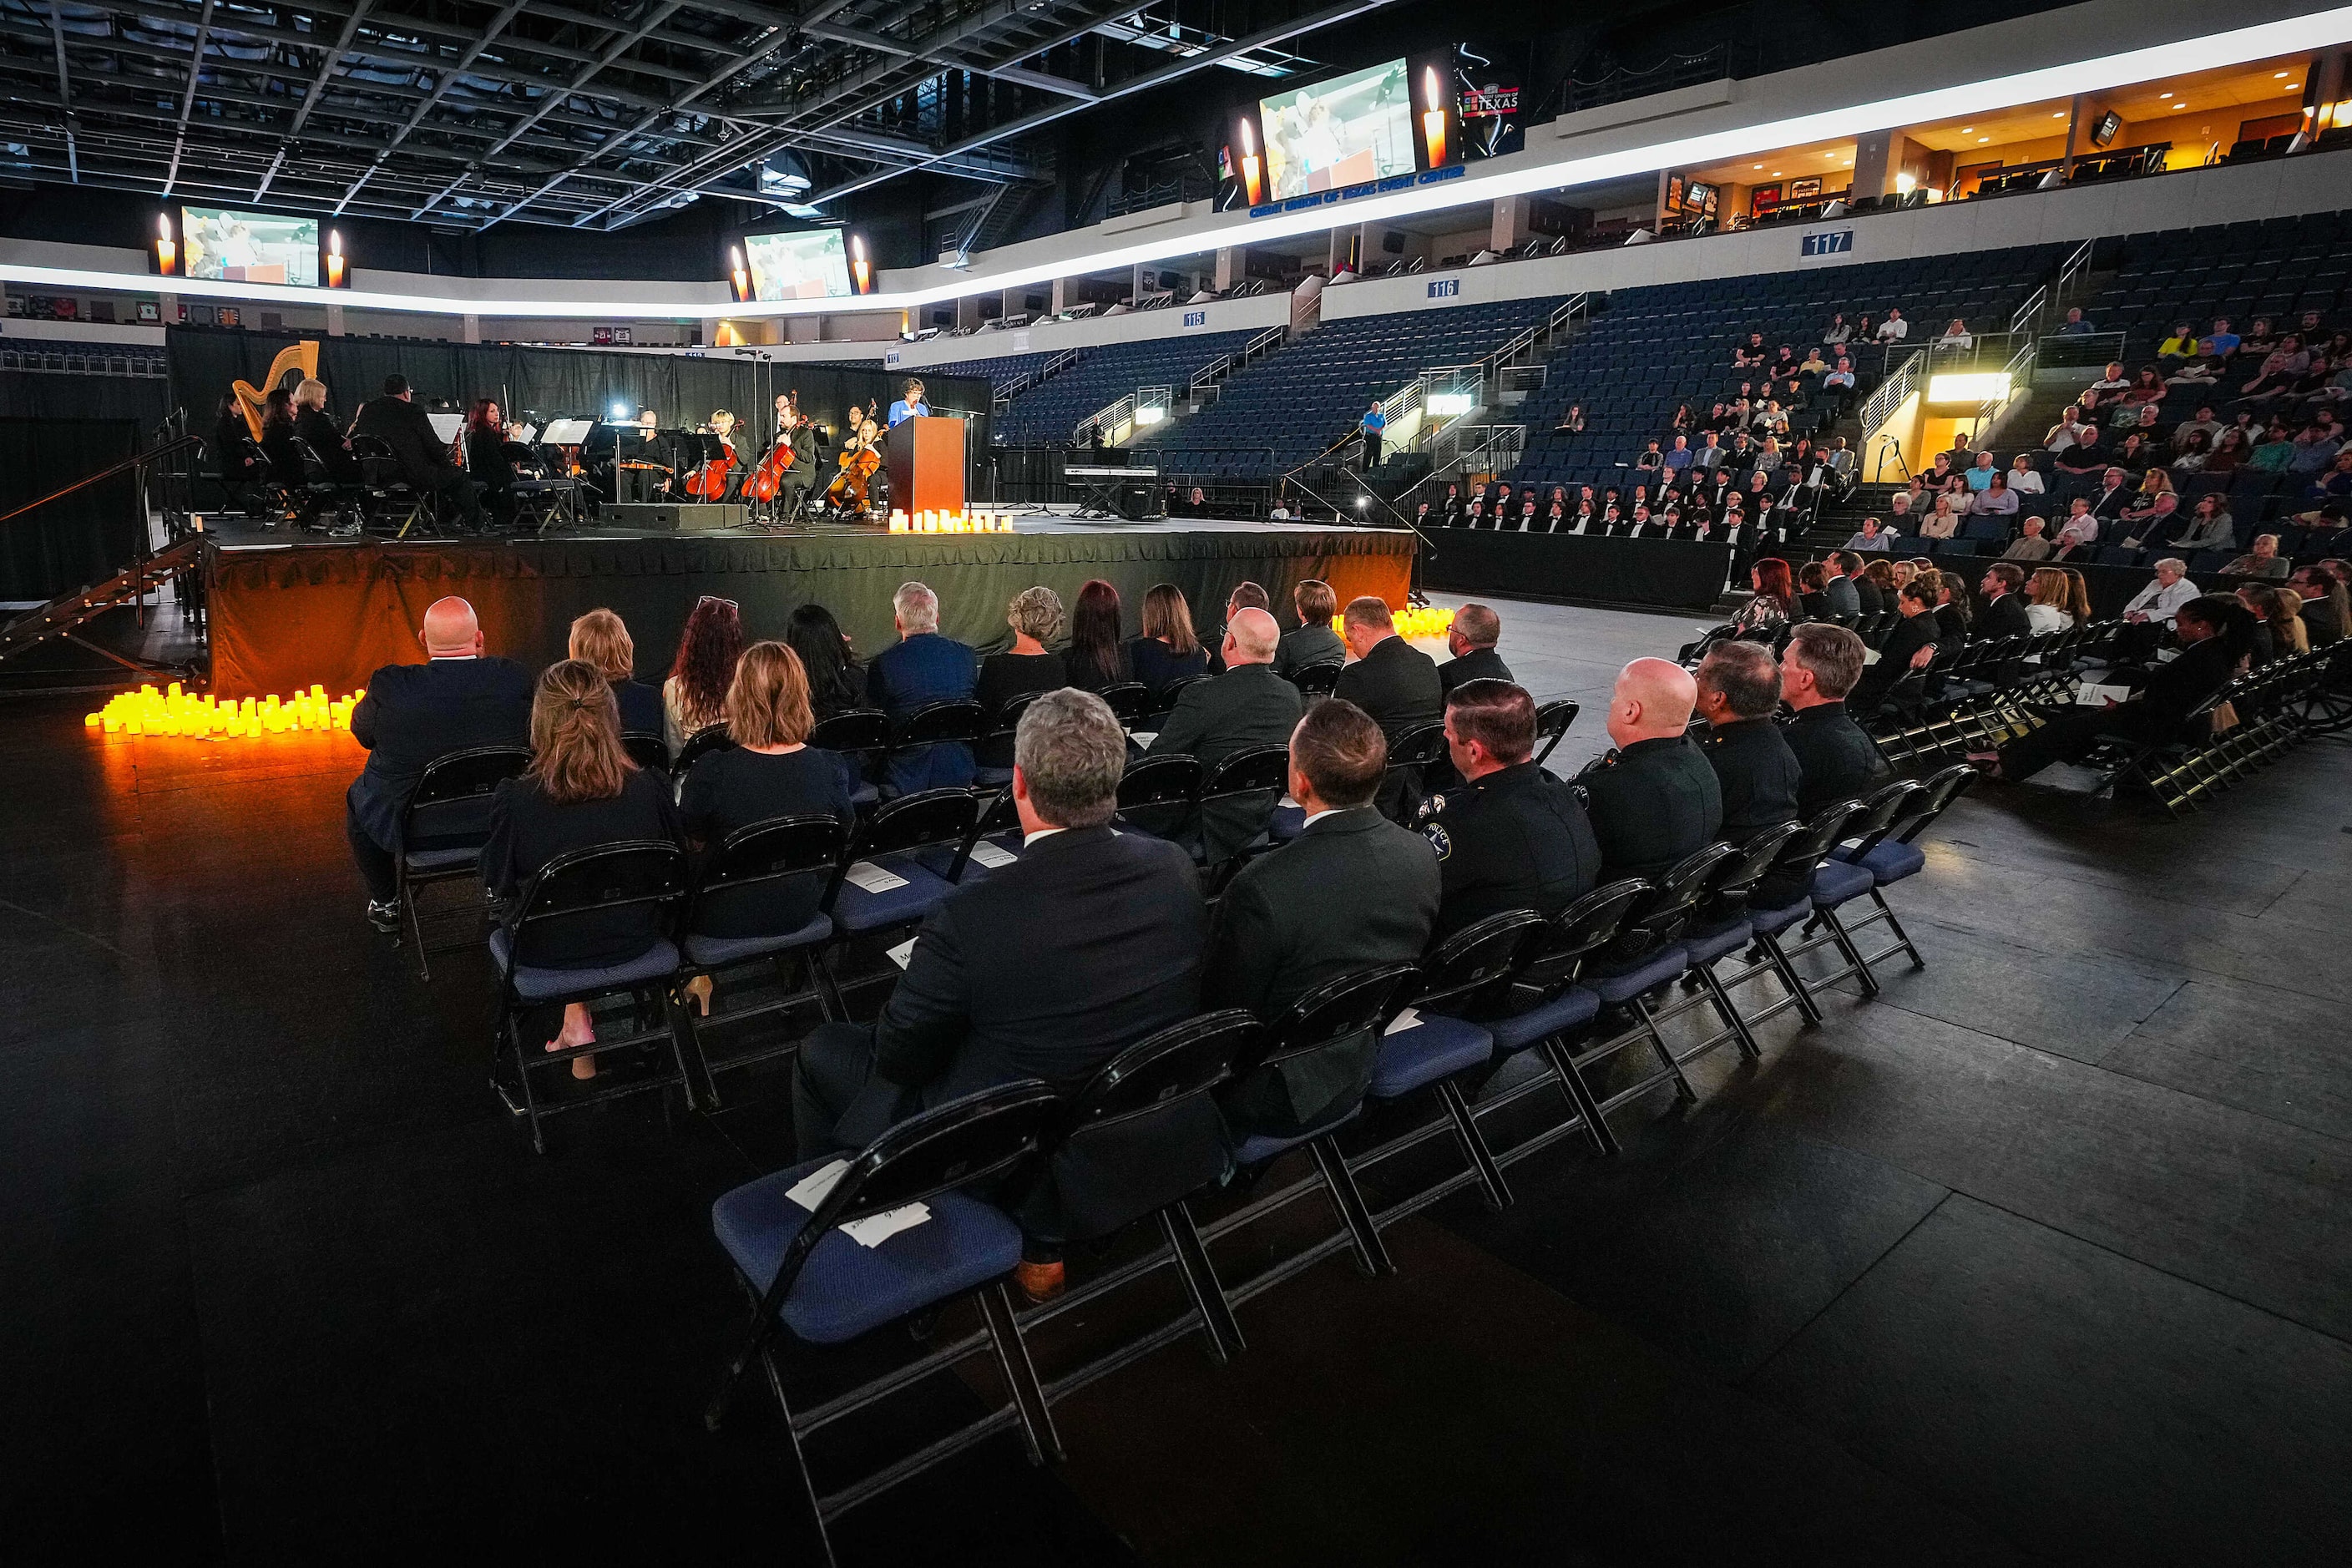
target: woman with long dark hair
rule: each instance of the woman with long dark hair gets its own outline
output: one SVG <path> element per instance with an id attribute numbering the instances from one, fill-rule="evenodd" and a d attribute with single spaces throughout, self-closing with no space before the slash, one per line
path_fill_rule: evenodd
<path id="1" fill-rule="evenodd" d="M 1117 589 L 1107 581 L 1090 580 L 1081 588 L 1070 616 L 1071 642 L 1065 661 L 1069 685 L 1093 692 L 1132 678 L 1128 649 L 1121 640 L 1120 600 Z"/>
<path id="2" fill-rule="evenodd" d="M 1129 644 L 1129 654 L 1135 679 L 1144 683 L 1155 699 L 1173 680 L 1208 672 L 1208 655 L 1193 629 L 1188 604 L 1181 589 L 1171 584 L 1159 584 L 1148 590 L 1142 606 L 1142 635 Z M 1524 502 L 1524 510 L 1534 507 L 1532 492 Z"/>
<path id="3" fill-rule="evenodd" d="M 536 682 L 530 724 L 533 762 L 524 775 L 500 784 L 491 802 L 488 837 L 478 859 L 484 883 L 496 895 L 514 898 L 556 857 L 580 848 L 650 839 L 683 842 L 669 784 L 631 763 L 622 746 L 617 704 L 604 673 L 585 661 L 566 659 L 550 667 Z M 662 937 L 650 906 L 635 905 L 561 922 L 548 933 L 526 933 L 515 962 L 535 968 L 596 969 L 627 963 L 646 954 Z M 566 1005 L 560 1030 L 545 1046 L 551 1052 L 592 1044 L 596 1037 L 585 1005 Z M 593 1058 L 583 1056 L 572 1064 L 575 1078 L 594 1077 Z"/>
<path id="4" fill-rule="evenodd" d="M 1750 568 L 1752 596 L 1729 622 L 1734 636 L 1767 641 L 1796 614 L 1796 594 L 1793 575 L 1787 561 L 1768 556 L 1754 563 Z"/>
<path id="5" fill-rule="evenodd" d="M 784 640 L 799 658 L 806 678 L 812 711 L 818 721 L 868 706 L 866 669 L 855 656 L 850 640 L 830 612 L 822 605 L 811 601 L 796 608 L 788 621 Z"/>
<path id="6" fill-rule="evenodd" d="M 290 390 L 281 387 L 270 390 L 266 395 L 264 419 L 260 445 L 268 463 L 270 478 L 278 484 L 299 493 L 307 484 L 307 478 L 295 442 L 295 416 Z"/>
<path id="7" fill-rule="evenodd" d="M 484 506 L 502 526 L 510 522 L 514 514 L 514 468 L 505 451 L 507 438 L 502 411 L 495 400 L 485 397 L 472 403 L 463 433 L 467 475 L 485 487 Z"/>
<path id="8" fill-rule="evenodd" d="M 663 687 L 666 742 L 674 759 L 696 732 L 724 721 L 724 705 L 744 643 L 739 608 L 734 601 L 706 595 L 698 602 L 684 627 L 671 671 Z"/>
<path id="9" fill-rule="evenodd" d="M 255 477 L 255 467 L 247 443 L 251 439 L 251 432 L 236 393 L 225 395 L 217 405 L 210 447 L 215 473 L 224 485 L 233 486 L 249 483 Z"/>

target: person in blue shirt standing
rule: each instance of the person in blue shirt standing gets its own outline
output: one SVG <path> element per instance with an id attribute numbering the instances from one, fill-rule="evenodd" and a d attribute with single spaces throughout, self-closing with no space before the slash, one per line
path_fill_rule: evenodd
<path id="1" fill-rule="evenodd" d="M 1379 402 L 1374 400 L 1360 422 L 1363 443 L 1362 466 L 1367 469 L 1378 467 L 1381 459 L 1382 435 L 1386 421 Z"/>
<path id="2" fill-rule="evenodd" d="M 868 699 L 897 723 L 929 703 L 973 698 L 980 667 L 973 647 L 939 635 L 936 593 L 918 581 L 901 584 L 893 600 L 896 624 L 901 641 L 875 657 L 867 674 Z M 904 795 L 932 788 L 970 786 L 975 764 L 971 747 L 960 742 L 911 747 L 891 758 L 886 783 L 892 791 Z"/>
<path id="3" fill-rule="evenodd" d="M 924 384 L 920 379 L 911 378 L 904 382 L 902 400 L 892 403 L 887 413 L 887 427 L 894 427 L 907 418 L 929 416 L 931 412 L 923 399 Z"/>

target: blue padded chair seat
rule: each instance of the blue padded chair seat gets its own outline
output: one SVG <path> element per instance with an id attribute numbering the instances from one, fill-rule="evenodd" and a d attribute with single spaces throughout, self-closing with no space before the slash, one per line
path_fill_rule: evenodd
<path id="1" fill-rule="evenodd" d="M 1466 1021 L 1432 1015 L 1423 1016 L 1418 1024 L 1382 1037 L 1367 1095 L 1377 1100 L 1395 1099 L 1455 1072 L 1484 1064 L 1493 1054 L 1494 1037 L 1486 1027 Z"/>
<path id="2" fill-rule="evenodd" d="M 1678 978 L 1686 969 L 1686 962 L 1681 946 L 1672 945 L 1645 960 L 1637 966 L 1621 973 L 1587 977 L 1577 989 L 1590 990 L 1603 1004 L 1619 1005 L 1659 985 Z"/>
<path id="3" fill-rule="evenodd" d="M 517 966 L 511 978 L 516 994 L 528 1004 L 638 986 L 666 978 L 678 969 L 679 951 L 667 940 L 657 940 L 646 955 L 624 963 L 593 968 L 571 969 Z M 504 928 L 492 931 L 488 942 L 496 963 L 503 969 L 509 961 L 510 937 Z"/>
<path id="4" fill-rule="evenodd" d="M 1347 1115 L 1307 1132 L 1290 1135 L 1249 1133 L 1233 1147 L 1234 1163 L 1244 1166 L 1260 1164 L 1354 1121 L 1362 1113 L 1360 1105 L 1350 1109 Z"/>
<path id="5" fill-rule="evenodd" d="M 1007 768 L 977 767 L 975 771 L 973 782 L 975 787 L 985 789 L 1000 789 L 1009 785 L 1013 779 L 1013 769 Z"/>
<path id="6" fill-rule="evenodd" d="M 457 847 L 445 848 L 408 849 L 403 855 L 404 867 L 411 875 L 448 870 L 472 866 L 479 860 L 479 847 Z"/>
<path id="7" fill-rule="evenodd" d="M 1266 834 L 1275 845 L 1286 844 L 1297 837 L 1303 829 L 1307 814 L 1303 806 L 1285 805 L 1277 805 L 1269 820 Z"/>
<path id="8" fill-rule="evenodd" d="M 1874 874 L 1864 866 L 1836 860 L 1825 861 L 1815 873 L 1811 886 L 1811 901 L 1816 909 L 1833 908 L 1869 891 L 1874 885 Z"/>
<path id="9" fill-rule="evenodd" d="M 873 858 L 871 862 L 904 879 L 907 885 L 877 893 L 869 892 L 845 879 L 841 884 L 832 915 L 840 931 L 853 934 L 919 921 L 946 895 L 951 885 L 919 862 L 913 852 Z"/>
<path id="10" fill-rule="evenodd" d="M 880 793 L 877 785 L 869 782 L 860 781 L 855 784 L 851 792 L 853 806 L 858 809 L 868 809 L 877 805 L 880 799 Z"/>
<path id="11" fill-rule="evenodd" d="M 1882 887 L 1918 873 L 1925 866 L 1924 851 L 1913 845 L 1885 839 L 1873 848 L 1857 863 L 1869 870 L 1877 885 Z"/>
<path id="12" fill-rule="evenodd" d="M 1498 1050 L 1506 1054 L 1521 1051 L 1550 1037 L 1590 1022 L 1598 1013 L 1601 1005 L 1597 994 L 1581 987 L 1571 987 L 1551 1000 L 1517 1016 L 1489 1021 L 1486 1025 Z"/>
<path id="13" fill-rule="evenodd" d="M 683 941 L 688 960 L 698 966 L 716 967 L 825 942 L 834 934 L 834 921 L 820 912 L 796 931 L 782 934 L 730 937 L 688 934 Z"/>
<path id="14" fill-rule="evenodd" d="M 1695 967 L 1709 964 L 1746 945 L 1753 938 L 1751 921 L 1744 916 L 1729 923 L 1694 934 L 1685 934 L 1680 942 L 1688 964 Z"/>
<path id="15" fill-rule="evenodd" d="M 869 1249 L 837 1230 L 818 1240 L 780 1310 L 783 1323 L 796 1337 L 813 1343 L 838 1343 L 1010 1273 L 1021 1259 L 1022 1236 L 1018 1226 L 997 1209 L 962 1194 L 949 1193 L 925 1200 L 931 1217 Z M 712 1204 L 713 1232 L 755 1289 L 763 1290 L 772 1281 L 784 1252 L 812 1215 L 785 1195 L 800 1179 L 829 1162 L 822 1157 L 765 1176 L 730 1191 Z"/>
<path id="16" fill-rule="evenodd" d="M 957 847 L 950 845 L 927 847 L 911 852 L 919 863 L 942 879 L 946 878 L 955 858 Z M 1024 832 L 1016 828 L 985 837 L 982 842 L 1018 858 L 1024 847 Z M 965 882 L 987 875 L 991 868 L 976 858 L 968 858 L 962 878 Z"/>
<path id="17" fill-rule="evenodd" d="M 1809 896 L 1779 910 L 1750 910 L 1747 916 L 1751 936 L 1777 935 L 1812 913 L 1813 905 Z"/>

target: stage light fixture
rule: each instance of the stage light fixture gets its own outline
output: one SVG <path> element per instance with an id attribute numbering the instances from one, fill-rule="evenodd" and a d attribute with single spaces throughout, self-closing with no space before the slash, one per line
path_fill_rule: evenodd
<path id="1" fill-rule="evenodd" d="M 630 411 L 627 404 L 616 403 L 612 405 L 610 416 L 612 420 L 616 422 L 627 420 Z"/>

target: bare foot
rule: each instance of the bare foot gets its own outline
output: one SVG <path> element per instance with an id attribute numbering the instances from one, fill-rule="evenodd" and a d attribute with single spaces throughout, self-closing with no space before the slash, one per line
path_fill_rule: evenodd
<path id="1" fill-rule="evenodd" d="M 551 1052 L 560 1051 L 594 1043 L 595 1035 L 592 1017 L 585 1005 L 574 1003 L 566 1005 L 562 1026 L 557 1038 L 547 1043 L 545 1049 Z M 594 1058 L 583 1056 L 572 1061 L 572 1074 L 577 1079 L 590 1079 L 597 1076 Z"/>

